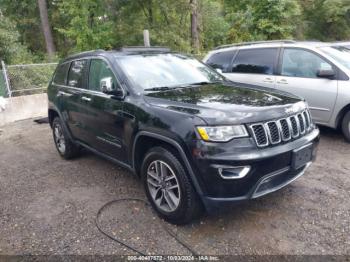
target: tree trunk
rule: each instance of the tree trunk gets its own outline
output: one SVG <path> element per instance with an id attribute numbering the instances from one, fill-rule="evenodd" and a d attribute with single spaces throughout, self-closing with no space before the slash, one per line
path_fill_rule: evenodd
<path id="1" fill-rule="evenodd" d="M 41 22 L 45 40 L 47 53 L 50 60 L 53 58 L 55 52 L 55 48 L 52 35 L 51 28 L 48 18 L 48 12 L 46 0 L 38 0 L 38 4 L 39 8 Z"/>
<path id="2" fill-rule="evenodd" d="M 198 9 L 197 0 L 190 0 L 190 4 L 192 8 L 191 17 L 191 43 L 194 53 L 198 53 L 199 51 L 200 45 L 199 40 L 198 21 Z"/>

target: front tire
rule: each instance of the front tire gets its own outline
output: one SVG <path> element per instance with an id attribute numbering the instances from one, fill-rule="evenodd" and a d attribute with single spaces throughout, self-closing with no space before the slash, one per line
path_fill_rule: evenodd
<path id="1" fill-rule="evenodd" d="M 346 141 L 350 143 L 350 111 L 348 111 L 345 115 L 342 122 L 342 131 L 344 136 L 346 140 Z"/>
<path id="2" fill-rule="evenodd" d="M 57 151 L 64 159 L 71 159 L 78 156 L 80 152 L 79 147 L 75 144 L 71 140 L 63 127 L 63 123 L 59 117 L 57 117 L 53 120 L 52 125 L 53 137 Z"/>
<path id="3" fill-rule="evenodd" d="M 203 209 L 202 204 L 189 179 L 182 164 L 176 156 L 168 150 L 162 147 L 154 147 L 146 155 L 142 164 L 141 173 L 147 197 L 160 217 L 173 224 L 186 224 L 199 217 Z"/>

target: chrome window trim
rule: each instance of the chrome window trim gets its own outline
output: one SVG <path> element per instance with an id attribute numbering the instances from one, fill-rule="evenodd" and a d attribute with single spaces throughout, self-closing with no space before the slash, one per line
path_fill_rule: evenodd
<path id="1" fill-rule="evenodd" d="M 81 88 L 71 87 L 73 86 L 63 85 L 55 84 L 56 86 L 66 88 L 73 90 L 75 90 L 81 92 L 82 92 L 93 95 L 102 95 L 106 97 L 112 97 L 112 95 L 108 95 L 102 92 L 91 90 Z"/>
<path id="2" fill-rule="evenodd" d="M 94 56 L 89 56 L 77 58 L 70 59 L 61 63 L 56 66 L 58 66 L 76 61 L 82 60 L 86 60 L 88 61 L 87 76 L 89 79 L 89 75 L 91 60 L 94 59 L 98 59 L 102 60 L 107 63 L 119 86 L 123 92 L 124 96 L 128 93 L 127 92 L 116 75 L 112 66 L 112 65 L 107 58 L 103 56 L 93 55 Z M 56 83 L 52 81 L 52 83 L 56 86 L 68 88 L 70 88 L 81 91 L 89 91 L 86 93 L 92 92 L 94 92 L 89 94 L 99 95 L 103 97 L 108 97 L 108 98 L 112 97 L 112 95 L 108 95 L 104 93 L 101 91 L 97 91 L 84 88 L 78 88 L 67 85 L 61 85 Z M 69 67 L 66 78 L 66 83 L 67 81 L 70 68 Z M 88 80 L 87 83 L 88 85 Z"/>

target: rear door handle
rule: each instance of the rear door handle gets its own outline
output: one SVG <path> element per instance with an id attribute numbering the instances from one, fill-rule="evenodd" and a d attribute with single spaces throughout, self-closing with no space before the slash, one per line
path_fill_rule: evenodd
<path id="1" fill-rule="evenodd" d="M 287 80 L 285 79 L 279 79 L 281 80 L 277 81 L 277 83 L 282 84 L 288 84 Z"/>
<path id="2" fill-rule="evenodd" d="M 269 77 L 266 78 L 262 81 L 268 83 L 273 83 L 273 79 Z"/>
<path id="3" fill-rule="evenodd" d="M 90 102 L 91 100 L 91 98 L 83 96 L 80 98 L 85 101 Z"/>

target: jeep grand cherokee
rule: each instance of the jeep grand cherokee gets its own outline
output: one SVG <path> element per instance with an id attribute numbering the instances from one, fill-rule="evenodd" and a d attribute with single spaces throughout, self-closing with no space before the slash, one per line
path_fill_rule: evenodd
<path id="1" fill-rule="evenodd" d="M 92 51 L 71 56 L 63 60 L 58 66 L 48 89 L 49 107 L 48 114 L 55 144 L 60 155 L 67 159 L 77 156 L 81 147 L 85 148 L 127 168 L 142 179 L 148 199 L 160 216 L 173 223 L 181 224 L 189 222 L 200 214 L 203 208 L 210 209 L 224 203 L 256 198 L 282 188 L 303 174 L 314 158 L 319 138 L 319 131 L 312 122 L 307 105 L 302 99 L 292 95 L 260 87 L 230 82 L 218 73 L 192 57 L 159 48 L 125 48 L 118 51 Z"/>

